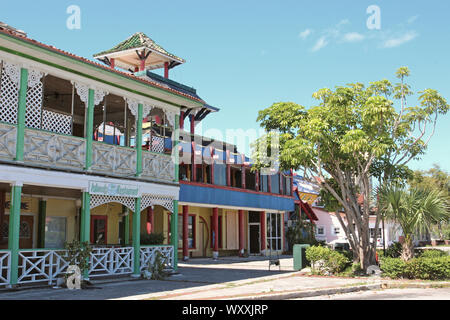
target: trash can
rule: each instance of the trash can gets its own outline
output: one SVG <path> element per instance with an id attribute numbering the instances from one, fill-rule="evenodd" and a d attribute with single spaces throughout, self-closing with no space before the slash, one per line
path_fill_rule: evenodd
<path id="1" fill-rule="evenodd" d="M 305 268 L 307 263 L 305 254 L 306 250 L 311 245 L 307 244 L 297 244 L 293 246 L 293 251 L 294 267 L 294 271 L 298 271 L 303 269 L 304 268 Z"/>

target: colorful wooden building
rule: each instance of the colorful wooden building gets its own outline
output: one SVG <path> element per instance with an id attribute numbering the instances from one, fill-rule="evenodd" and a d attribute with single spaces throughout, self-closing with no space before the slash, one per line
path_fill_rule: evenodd
<path id="1" fill-rule="evenodd" d="M 179 232 L 179 256 L 185 260 L 191 257 L 211 257 L 216 258 L 220 255 L 260 255 L 279 254 L 284 251 L 284 217 L 286 213 L 293 210 L 292 179 L 292 172 L 280 172 L 274 171 L 272 175 L 264 175 L 252 170 L 252 161 L 243 154 L 239 153 L 236 146 L 196 135 L 195 126 L 191 125 L 190 131 L 181 130 L 180 143 L 180 165 Z M 197 119 L 192 115 L 191 124 Z"/>
<path id="2" fill-rule="evenodd" d="M 140 32 L 136 34 L 114 48 L 94 56 L 108 65 L 100 64 L 28 38 L 26 34 L 1 23 L 0 28 L 0 285 L 13 285 L 40 282 L 54 283 L 67 267 L 63 243 L 77 240 L 90 243 L 94 247 L 90 261 L 90 270 L 84 277 L 120 275 L 139 275 L 152 259 L 156 250 L 164 254 L 172 268 L 177 269 L 177 218 L 171 223 L 172 232 L 165 246 L 140 246 L 140 234 L 146 232 L 147 214 L 150 207 L 157 218 L 178 214 L 179 190 L 177 152 L 179 121 L 181 112 L 210 110 L 207 104 L 189 88 L 163 83 L 146 74 L 151 70 L 163 68 L 167 78 L 170 70 L 185 61 L 168 52 Z"/>
<path id="3" fill-rule="evenodd" d="M 207 104 L 194 89 L 169 79 L 169 70 L 186 62 L 162 48 L 143 33 L 136 33 L 113 48 L 95 55 L 100 64 L 28 38 L 27 34 L 0 23 L 0 286 L 12 286 L 38 282 L 53 283 L 63 275 L 68 265 L 64 243 L 76 240 L 89 243 L 93 246 L 87 278 L 122 275 L 138 276 L 153 260 L 156 252 L 161 252 L 173 269 L 177 269 L 178 259 L 193 256 L 214 256 L 221 254 L 265 254 L 270 247 L 275 253 L 283 250 L 283 214 L 293 209 L 291 174 L 275 172 L 271 177 L 251 171 L 250 159 L 238 153 L 235 147 L 195 135 L 195 124 L 218 109 Z M 141 245 L 141 234 L 157 232 L 165 234 L 164 245 Z M 189 116 L 192 130 L 184 131 L 184 123 Z M 157 69 L 163 69 L 164 76 L 153 73 Z"/>

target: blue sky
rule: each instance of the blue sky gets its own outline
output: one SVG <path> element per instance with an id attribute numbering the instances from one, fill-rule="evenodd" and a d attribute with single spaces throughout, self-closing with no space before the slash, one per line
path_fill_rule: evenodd
<path id="1" fill-rule="evenodd" d="M 416 1 L 395 0 L 286 1 L 194 1 L 83 1 L 32 1 L 17 0 L 3 3 L 0 20 L 27 32 L 29 37 L 91 59 L 93 54 L 109 48 L 138 31 L 144 32 L 169 51 L 186 59 L 187 63 L 172 70 L 171 78 L 196 88 L 200 96 L 212 105 L 221 108 L 220 112 L 207 117 L 202 126 L 203 133 L 214 127 L 224 132 L 228 129 L 259 129 L 256 119 L 258 111 L 280 101 L 292 101 L 308 107 L 316 103 L 310 96 L 319 89 L 358 81 L 365 83 L 386 78 L 393 81 L 396 68 L 408 65 L 412 74 L 409 81 L 415 91 L 431 88 L 436 89 L 450 101 L 450 58 L 449 23 L 450 3 L 440 0 Z M 447 144 L 450 133 L 450 115 L 441 118 L 427 153 L 420 162 L 410 163 L 413 169 L 427 169 L 435 162 L 450 172 L 450 149 Z M 81 7 L 81 30 L 66 29 L 67 9 L 71 4 Z M 365 24 L 370 15 L 365 11 L 372 4 L 381 8 L 381 30 L 369 30 Z"/>

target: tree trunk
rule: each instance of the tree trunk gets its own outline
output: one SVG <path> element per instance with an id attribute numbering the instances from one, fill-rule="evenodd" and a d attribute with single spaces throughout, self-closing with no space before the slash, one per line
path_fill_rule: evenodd
<path id="1" fill-rule="evenodd" d="M 402 260 L 407 261 L 411 260 L 414 256 L 414 245 L 411 236 L 406 236 L 404 241 L 402 245 L 402 251 L 401 256 Z"/>

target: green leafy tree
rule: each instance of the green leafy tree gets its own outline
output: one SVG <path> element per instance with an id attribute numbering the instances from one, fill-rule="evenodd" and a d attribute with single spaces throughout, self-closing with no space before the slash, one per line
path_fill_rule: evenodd
<path id="1" fill-rule="evenodd" d="M 375 263 L 376 243 L 370 243 L 369 226 L 369 217 L 373 203 L 371 196 L 372 179 L 379 179 L 381 184 L 403 177 L 398 175 L 407 172 L 407 163 L 423 154 L 434 131 L 438 115 L 447 113 L 449 106 L 446 101 L 437 91 L 429 89 L 419 92 L 419 105 L 408 107 L 406 98 L 412 94 L 410 87 L 405 81 L 409 74 L 408 68 L 402 67 L 396 73 L 399 83 L 393 84 L 386 79 L 372 83 L 366 88 L 361 82 L 337 87 L 333 90 L 327 88 L 321 89 L 312 95 L 319 104 L 308 109 L 293 102 L 281 102 L 259 112 L 257 120 L 267 132 L 277 130 L 280 134 L 276 144 L 280 151 L 279 164 L 283 169 L 293 168 L 302 172 L 304 176 L 315 181 L 335 199 L 344 210 L 343 216 L 337 216 L 352 248 L 355 260 L 359 261 L 363 269 Z M 255 170 L 267 165 L 261 160 L 267 152 L 265 148 L 254 148 Z M 380 214 L 378 213 L 374 232 L 378 232 Z M 258 142 L 266 142 L 271 136 L 261 138 Z"/>
<path id="2" fill-rule="evenodd" d="M 448 200 L 450 200 L 450 175 L 445 171 L 441 169 L 439 165 L 435 164 L 434 163 L 433 168 L 425 171 L 414 171 L 408 182 L 412 187 L 416 187 L 425 189 L 430 190 L 434 189 L 442 191 Z M 450 239 L 450 221 L 443 221 L 436 225 L 432 226 L 431 230 L 433 235 L 438 236 L 442 240 L 446 239 Z"/>
<path id="3" fill-rule="evenodd" d="M 447 221 L 450 217 L 449 211 L 448 200 L 443 192 L 435 189 L 430 190 L 425 189 L 413 188 L 406 190 L 405 188 L 394 186 L 389 186 L 381 190 L 380 195 L 380 209 L 385 215 L 389 219 L 399 224 L 405 237 L 402 247 L 401 257 L 404 261 L 408 261 L 414 257 L 414 249 L 413 236 L 418 232 L 424 233 L 429 232 L 431 227 L 443 221 Z"/>

